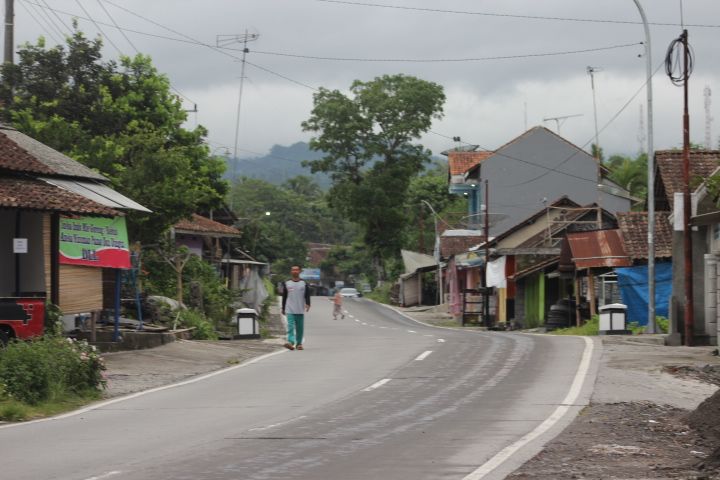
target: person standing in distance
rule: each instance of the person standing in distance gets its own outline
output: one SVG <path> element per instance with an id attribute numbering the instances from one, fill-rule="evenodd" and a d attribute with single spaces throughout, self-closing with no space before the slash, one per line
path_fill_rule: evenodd
<path id="1" fill-rule="evenodd" d="M 286 281 L 283 286 L 282 299 L 282 314 L 287 316 L 287 342 L 283 345 L 290 350 L 303 350 L 304 320 L 304 313 L 310 310 L 310 290 L 304 280 L 300 279 L 300 274 L 301 270 L 300 266 L 291 266 L 291 279 Z"/>

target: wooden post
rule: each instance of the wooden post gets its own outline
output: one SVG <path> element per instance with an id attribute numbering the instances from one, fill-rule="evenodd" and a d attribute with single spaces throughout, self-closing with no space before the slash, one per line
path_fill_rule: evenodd
<path id="1" fill-rule="evenodd" d="M 588 297 L 590 304 L 590 311 L 591 319 L 596 313 L 595 300 L 595 296 L 594 279 L 592 269 L 588 268 Z"/>
<path id="2" fill-rule="evenodd" d="M 92 343 L 96 342 L 96 330 L 97 320 L 101 312 L 97 311 L 93 311 L 91 312 L 90 321 L 90 342 Z"/>
<path id="3" fill-rule="evenodd" d="M 582 322 L 580 311 L 580 279 L 577 275 L 577 271 L 576 270 L 574 281 L 575 292 L 576 312 L 576 326 L 581 326 Z"/>

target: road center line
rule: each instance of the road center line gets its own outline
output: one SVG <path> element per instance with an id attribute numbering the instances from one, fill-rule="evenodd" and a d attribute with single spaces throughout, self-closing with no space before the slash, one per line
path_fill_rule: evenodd
<path id="1" fill-rule="evenodd" d="M 491 472 L 507 460 L 515 453 L 529 443 L 552 428 L 568 411 L 577 399 L 581 391 L 586 376 L 590 366 L 594 345 L 592 340 L 586 337 L 582 337 L 585 342 L 585 349 L 583 353 L 582 358 L 573 381 L 566 397 L 551 415 L 533 430 L 512 444 L 504 448 L 484 464 L 468 475 L 462 480 L 480 480 L 484 478 Z"/>
<path id="2" fill-rule="evenodd" d="M 270 429 L 276 427 L 288 424 L 295 421 L 305 418 L 307 417 L 303 415 L 296 418 L 290 419 L 284 422 L 282 422 L 275 424 L 268 425 L 268 426 L 249 429 L 248 431 L 261 431 Z"/>
<path id="3" fill-rule="evenodd" d="M 429 355 L 433 353 L 433 351 L 425 351 L 425 352 L 421 354 L 416 358 L 415 357 L 415 361 L 421 361 L 428 357 Z"/>
<path id="4" fill-rule="evenodd" d="M 392 379 L 387 378 L 379 381 L 364 389 L 362 390 L 365 391 L 371 391 L 380 387 L 389 382 Z"/>
<path id="5" fill-rule="evenodd" d="M 438 339 L 437 342 L 439 343 L 443 343 L 446 341 L 443 339 Z"/>
<path id="6" fill-rule="evenodd" d="M 87 479 L 84 480 L 100 480 L 114 476 L 121 473 L 121 471 L 111 471 L 100 475 L 87 478 Z"/>
<path id="7" fill-rule="evenodd" d="M 408 333 L 418 333 L 415 331 L 411 330 L 407 330 Z"/>

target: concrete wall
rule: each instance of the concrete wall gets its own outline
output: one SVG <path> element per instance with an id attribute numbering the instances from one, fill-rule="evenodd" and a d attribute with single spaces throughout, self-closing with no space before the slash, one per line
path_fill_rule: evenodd
<path id="1" fill-rule="evenodd" d="M 706 331 L 705 320 L 705 289 L 704 285 L 705 275 L 705 260 L 704 255 L 708 252 L 707 235 L 703 226 L 700 231 L 694 232 L 692 236 L 693 299 L 694 315 L 693 314 L 694 333 L 698 342 L 710 344 L 711 339 Z M 683 237 L 683 231 L 673 231 L 673 260 L 672 264 L 673 286 L 673 293 L 676 309 L 671 309 L 671 315 L 677 314 L 677 318 L 673 318 L 673 324 L 677 326 L 679 333 L 684 334 L 685 275 Z"/>
<path id="2" fill-rule="evenodd" d="M 542 199 L 551 202 L 565 195 L 574 201 L 582 205 L 598 202 L 597 169 L 595 160 L 588 154 L 544 128 L 536 127 L 514 142 L 502 148 L 482 163 L 481 178 L 489 180 L 489 209 L 491 213 L 501 213 L 509 216 L 491 228 L 491 235 L 496 235 L 501 233 L 525 219 L 543 207 Z M 604 192 L 600 196 L 602 207 L 613 213 L 630 210 L 630 201 Z"/>

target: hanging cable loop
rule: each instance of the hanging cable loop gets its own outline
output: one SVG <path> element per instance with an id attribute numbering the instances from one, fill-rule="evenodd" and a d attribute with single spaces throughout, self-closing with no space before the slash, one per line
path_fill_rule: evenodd
<path id="1" fill-rule="evenodd" d="M 665 58 L 665 70 L 672 83 L 677 86 L 683 86 L 687 77 L 688 79 L 692 73 L 694 64 L 694 54 L 692 49 L 688 44 L 688 61 L 687 74 L 683 70 L 683 46 L 687 41 L 687 31 L 684 31 L 680 36 L 672 41 L 669 46 Z"/>

